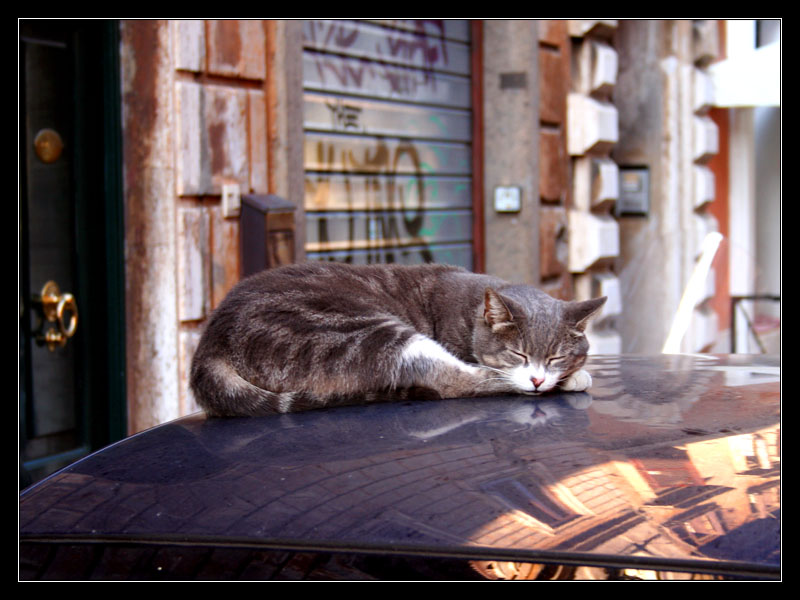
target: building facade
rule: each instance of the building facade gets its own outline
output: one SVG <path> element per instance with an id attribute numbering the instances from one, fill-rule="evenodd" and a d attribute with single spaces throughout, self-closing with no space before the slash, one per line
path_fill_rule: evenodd
<path id="1" fill-rule="evenodd" d="M 715 103 L 713 65 L 726 58 L 725 21 L 490 20 L 486 21 L 255 21 L 134 20 L 85 26 L 105 29 L 96 46 L 114 59 L 104 68 L 106 131 L 104 148 L 118 148 L 118 161 L 103 170 L 109 187 L 117 168 L 117 200 L 106 200 L 104 230 L 107 239 L 87 248 L 107 253 L 109 265 L 96 267 L 109 291 L 103 297 L 107 321 L 118 323 L 116 369 L 106 364 L 109 395 L 116 396 L 117 430 L 132 433 L 196 410 L 187 383 L 190 361 L 207 317 L 242 274 L 239 245 L 242 197 L 276 195 L 294 204 L 293 259 L 354 262 L 445 262 L 535 285 L 562 299 L 610 298 L 588 332 L 595 354 L 660 353 L 710 231 L 724 235 L 710 271 L 688 309 L 689 325 L 680 342 L 679 351 L 727 350 L 731 293 L 780 292 L 774 289 L 732 289 L 729 255 L 732 245 L 728 204 L 729 150 L 743 118 L 754 129 L 748 110 Z M 39 31 L 21 31 L 22 54 L 32 53 L 38 39 L 55 35 L 65 48 L 85 34 Z M 738 218 L 756 228 L 753 194 L 739 202 L 752 207 Z M 762 238 L 779 229 L 773 218 L 763 222 Z M 86 57 L 76 62 L 75 74 L 92 62 Z M 90 301 L 77 297 L 82 318 Z M 29 216 L 21 214 L 20 231 L 30 226 Z M 31 275 L 30 290 L 42 285 Z"/>

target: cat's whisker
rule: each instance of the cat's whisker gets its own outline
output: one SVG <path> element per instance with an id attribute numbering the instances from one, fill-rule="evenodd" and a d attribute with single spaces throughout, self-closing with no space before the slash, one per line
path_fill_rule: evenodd
<path id="1" fill-rule="evenodd" d="M 481 368 L 483 368 L 499 373 L 503 375 L 507 375 L 508 374 L 504 371 L 500 369 L 496 368 L 486 365 L 480 365 Z"/>
<path id="2" fill-rule="evenodd" d="M 495 378 L 488 378 L 484 379 L 477 383 L 477 385 L 480 385 L 485 384 L 492 381 L 503 381 L 508 383 L 512 383 L 512 380 L 508 377 L 497 377 Z"/>

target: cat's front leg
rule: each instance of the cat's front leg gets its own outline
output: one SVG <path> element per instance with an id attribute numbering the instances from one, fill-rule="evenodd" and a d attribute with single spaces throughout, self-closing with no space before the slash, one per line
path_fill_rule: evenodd
<path id="1" fill-rule="evenodd" d="M 563 391 L 584 391 L 592 386 L 592 377 L 585 369 L 580 369 L 570 375 L 558 385 Z"/>
<path id="2" fill-rule="evenodd" d="M 419 387 L 433 390 L 444 398 L 470 397 L 523 392 L 511 379 L 501 372 L 479 365 L 466 363 L 453 355 L 437 342 L 423 335 L 415 335 L 409 342 L 402 352 L 398 371 L 399 375 L 396 380 L 400 387 Z"/>
<path id="3" fill-rule="evenodd" d="M 513 378 L 508 373 L 481 365 L 473 365 L 473 376 L 469 383 L 473 391 L 472 395 L 476 396 L 514 394 L 530 394 L 531 390 L 521 385 Z"/>
<path id="4" fill-rule="evenodd" d="M 478 365 L 466 365 L 467 369 L 440 371 L 436 378 L 436 385 L 443 397 L 470 397 L 529 393 L 524 389 L 520 388 L 512 379 L 505 375 Z"/>

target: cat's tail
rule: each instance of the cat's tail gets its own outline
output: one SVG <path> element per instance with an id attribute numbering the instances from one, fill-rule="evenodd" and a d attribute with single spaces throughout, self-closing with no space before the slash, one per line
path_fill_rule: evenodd
<path id="1" fill-rule="evenodd" d="M 258 416 L 290 412 L 294 403 L 293 393 L 274 393 L 260 388 L 241 377 L 234 367 L 224 360 L 219 358 L 205 359 L 195 358 L 192 365 L 190 377 L 190 386 L 197 402 L 209 416 Z"/>
<path id="2" fill-rule="evenodd" d="M 191 367 L 190 386 L 197 403 L 212 417 L 261 416 L 303 411 L 324 407 L 379 403 L 402 400 L 426 400 L 441 399 L 441 395 L 431 389 L 417 388 L 389 389 L 378 391 L 349 394 L 338 394 L 321 397 L 306 391 L 282 392 L 273 392 L 262 389 L 243 378 L 230 363 L 220 358 L 208 358 L 196 355 Z"/>

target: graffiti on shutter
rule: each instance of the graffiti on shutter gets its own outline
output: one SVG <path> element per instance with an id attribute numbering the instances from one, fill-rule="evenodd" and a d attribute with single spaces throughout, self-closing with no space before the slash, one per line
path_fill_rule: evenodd
<path id="1" fill-rule="evenodd" d="M 331 260 L 355 263 L 397 262 L 402 263 L 443 262 L 472 268 L 472 224 L 470 52 L 468 22 L 448 20 L 391 20 L 362 21 L 312 20 L 304 21 L 304 152 L 307 253 L 309 260 Z"/>

